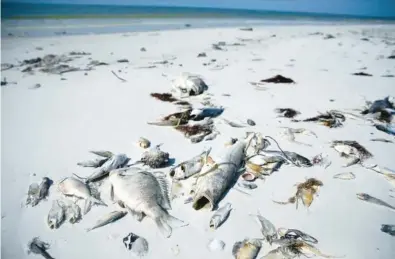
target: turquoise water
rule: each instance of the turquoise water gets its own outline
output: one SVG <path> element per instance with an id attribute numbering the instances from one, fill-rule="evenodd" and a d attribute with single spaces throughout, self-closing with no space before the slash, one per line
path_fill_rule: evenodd
<path id="1" fill-rule="evenodd" d="M 268 25 L 292 25 L 326 23 L 352 23 L 373 22 L 382 23 L 395 21 L 390 19 L 376 19 L 372 17 L 343 16 L 339 15 L 281 12 L 249 10 L 202 8 L 175 7 L 140 6 L 81 5 L 57 4 L 2 3 L 2 37 L 25 36 L 48 36 L 60 34 L 112 33 L 117 32 L 151 31 L 172 29 L 199 28 Z"/>

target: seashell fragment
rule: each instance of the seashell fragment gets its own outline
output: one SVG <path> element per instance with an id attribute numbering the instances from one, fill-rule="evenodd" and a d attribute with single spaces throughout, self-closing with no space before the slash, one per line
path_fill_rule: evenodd
<path id="1" fill-rule="evenodd" d="M 138 144 L 140 147 L 145 149 L 150 147 L 151 144 L 149 140 L 145 138 L 141 137 L 140 137 L 138 141 Z"/>
<path id="2" fill-rule="evenodd" d="M 213 252 L 220 251 L 224 250 L 225 244 L 222 240 L 215 239 L 211 239 L 208 244 L 207 247 L 209 251 Z"/>

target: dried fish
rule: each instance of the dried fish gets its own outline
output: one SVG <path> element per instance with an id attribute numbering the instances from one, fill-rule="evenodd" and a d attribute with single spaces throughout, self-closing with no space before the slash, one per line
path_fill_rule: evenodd
<path id="1" fill-rule="evenodd" d="M 358 199 L 371 203 L 382 206 L 389 208 L 395 211 L 395 207 L 385 202 L 380 199 L 374 197 L 368 194 L 364 193 L 358 193 L 357 196 Z"/>
<path id="2" fill-rule="evenodd" d="M 222 207 L 217 210 L 211 217 L 209 225 L 211 229 L 216 229 L 226 221 L 226 220 L 229 216 L 230 212 L 232 209 L 231 205 L 229 202 Z"/>
<path id="3" fill-rule="evenodd" d="M 87 229 L 86 231 L 88 232 L 92 230 L 106 225 L 114 222 L 124 217 L 127 213 L 128 212 L 122 211 L 114 211 L 104 216 L 103 218 L 99 219 L 93 227 Z"/>
<path id="4" fill-rule="evenodd" d="M 50 247 L 51 246 L 47 243 L 40 240 L 39 237 L 34 237 L 28 244 L 28 254 L 32 253 L 35 254 L 40 255 L 46 259 L 55 259 L 45 250 L 48 250 Z"/>
<path id="5" fill-rule="evenodd" d="M 345 173 L 340 173 L 333 176 L 333 178 L 337 179 L 346 180 L 351 180 L 356 178 L 355 174 L 354 174 L 351 172 L 347 172 Z"/>
<path id="6" fill-rule="evenodd" d="M 182 180 L 187 178 L 200 172 L 202 169 L 208 158 L 210 151 L 211 153 L 211 148 L 209 149 L 204 151 L 200 154 L 189 160 L 183 162 L 176 166 L 170 170 L 170 176 L 174 178 L 176 180 Z"/>
<path id="7" fill-rule="evenodd" d="M 88 160 L 80 162 L 77 163 L 77 165 L 84 167 L 93 167 L 95 168 L 100 167 L 110 158 L 105 157 L 103 158 L 96 158 L 92 160 Z"/>
<path id="8" fill-rule="evenodd" d="M 374 156 L 364 147 L 357 142 L 355 141 L 333 141 L 331 145 L 332 149 L 333 148 L 344 157 L 348 158 L 352 158 L 351 159 L 345 166 L 346 167 L 353 165 L 357 163 L 362 162 Z"/>

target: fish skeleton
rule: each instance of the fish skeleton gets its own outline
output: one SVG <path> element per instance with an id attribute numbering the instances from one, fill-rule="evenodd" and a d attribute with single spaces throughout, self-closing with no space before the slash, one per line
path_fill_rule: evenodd
<path id="1" fill-rule="evenodd" d="M 203 152 L 199 155 L 189 160 L 183 162 L 171 169 L 170 174 L 171 177 L 176 180 L 182 180 L 194 175 L 200 172 L 202 169 L 204 165 L 211 150 L 211 148 L 208 150 Z"/>
<path id="2" fill-rule="evenodd" d="M 257 256 L 262 246 L 261 242 L 259 240 L 255 239 L 244 239 L 243 241 L 239 241 L 235 243 L 232 249 L 232 255 L 233 255 L 235 259 L 255 259 Z"/>
<path id="3" fill-rule="evenodd" d="M 84 213 L 85 214 L 89 211 L 92 205 L 93 204 L 97 204 L 105 206 L 107 206 L 104 202 L 97 199 L 92 196 L 90 191 L 86 184 L 79 180 L 71 177 L 67 177 L 58 183 L 58 188 L 60 192 L 66 196 L 73 196 L 85 200 Z"/>
<path id="4" fill-rule="evenodd" d="M 129 175 L 127 170 L 123 171 L 115 170 L 110 173 L 109 179 L 111 186 L 111 199 L 115 197 L 122 202 L 131 214 L 138 215 L 142 219 L 145 215 L 151 218 L 156 224 L 160 232 L 166 237 L 170 237 L 172 232 L 172 227 L 180 227 L 189 225 L 171 215 L 166 211 L 171 209 L 168 191 L 168 186 L 166 179 L 163 175 L 155 175 L 152 173 L 145 171 L 137 171 Z"/>
<path id="5" fill-rule="evenodd" d="M 219 208 L 213 215 L 210 220 L 210 221 L 209 225 L 211 229 L 216 229 L 226 221 L 226 220 L 229 216 L 230 212 L 232 209 L 231 205 L 230 203 L 226 203 L 223 207 Z"/>
<path id="6" fill-rule="evenodd" d="M 59 201 L 58 200 L 54 200 L 51 208 L 48 214 L 47 221 L 47 223 L 50 229 L 57 229 L 63 222 L 65 218 L 65 210 L 63 204 L 59 203 Z"/>
<path id="7" fill-rule="evenodd" d="M 377 198 L 371 196 L 371 195 L 364 193 L 358 193 L 357 196 L 360 200 L 367 201 L 367 202 L 382 206 L 389 208 L 395 211 L 395 207 Z"/>
<path id="8" fill-rule="evenodd" d="M 45 250 L 47 250 L 51 247 L 50 246 L 48 243 L 41 241 L 38 237 L 34 237 L 28 244 L 28 254 L 33 253 L 33 254 L 37 254 L 42 256 L 46 259 L 55 259 Z"/>
<path id="9" fill-rule="evenodd" d="M 229 190 L 238 178 L 240 173 L 239 170 L 245 157 L 245 149 L 249 140 L 248 138 L 244 140 L 238 141 L 234 144 L 224 148 L 226 149 L 219 163 L 215 163 L 210 170 L 205 171 L 204 176 L 200 173 L 196 188 L 192 207 L 197 211 L 207 206 L 211 211 L 215 208 L 225 192 Z M 253 138 L 251 134 L 249 138 Z"/>
<path id="10" fill-rule="evenodd" d="M 266 241 L 270 244 L 273 242 L 271 241 L 278 238 L 278 234 L 276 229 L 272 222 L 262 216 L 258 210 L 258 212 L 256 215 L 250 214 L 250 216 L 254 216 L 256 220 L 260 226 L 260 230 Z"/>
<path id="11" fill-rule="evenodd" d="M 103 218 L 99 219 L 93 227 L 87 229 L 86 231 L 88 232 L 92 230 L 106 225 L 116 221 L 124 217 L 127 213 L 128 212 L 122 211 L 114 211 L 104 216 Z"/>

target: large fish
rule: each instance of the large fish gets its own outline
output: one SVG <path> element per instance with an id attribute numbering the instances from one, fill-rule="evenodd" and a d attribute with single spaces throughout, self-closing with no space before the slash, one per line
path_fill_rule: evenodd
<path id="1" fill-rule="evenodd" d="M 126 169 L 124 170 L 114 170 L 110 172 L 109 180 L 111 185 L 111 198 L 121 201 L 132 215 L 137 215 L 141 219 L 145 216 L 147 216 L 154 220 L 161 233 L 166 237 L 170 237 L 172 232 L 172 227 L 177 227 L 186 226 L 187 224 L 180 220 L 168 214 L 167 210 L 171 210 L 171 206 L 168 193 L 168 188 L 165 176 L 145 171 L 137 171 L 133 168 L 131 173 Z"/>
<path id="2" fill-rule="evenodd" d="M 230 146 L 225 148 L 225 152 L 222 156 L 209 172 L 206 171 L 205 175 L 200 177 L 196 185 L 195 194 L 193 200 L 193 207 L 195 210 L 199 210 L 203 208 L 208 208 L 212 210 L 216 207 L 218 203 L 222 198 L 225 193 L 229 190 L 238 178 L 240 173 L 240 168 L 245 158 L 245 150 L 248 143 L 253 138 L 254 134 L 250 134 L 245 140 L 240 140 Z"/>

